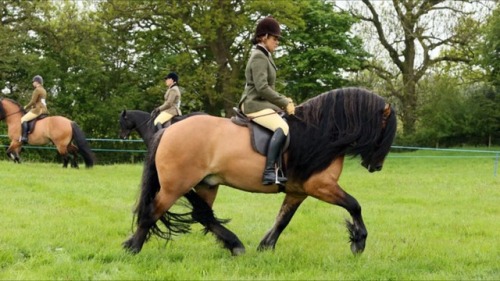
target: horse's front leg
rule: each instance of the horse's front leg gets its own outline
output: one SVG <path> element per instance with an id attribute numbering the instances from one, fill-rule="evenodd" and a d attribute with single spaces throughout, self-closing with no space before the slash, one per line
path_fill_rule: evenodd
<path id="1" fill-rule="evenodd" d="M 295 196 L 288 194 L 285 197 L 279 212 L 274 223 L 273 227 L 269 230 L 261 241 L 258 247 L 259 251 L 270 249 L 274 249 L 278 239 L 280 235 L 287 226 L 290 221 L 298 208 L 307 196 Z"/>
<path id="2" fill-rule="evenodd" d="M 20 158 L 19 154 L 20 154 L 21 147 L 20 143 L 16 141 L 16 142 L 13 141 L 8 148 L 6 153 L 8 157 L 12 159 L 14 162 L 15 163 L 21 163 Z"/>
<path id="3" fill-rule="evenodd" d="M 349 212 L 352 218 L 352 223 L 346 220 L 346 225 L 349 232 L 349 236 L 351 244 L 351 251 L 355 254 L 362 253 L 365 247 L 366 240 L 368 233 L 362 218 L 361 207 L 357 200 L 341 188 L 338 183 L 342 170 L 343 162 L 343 158 L 338 158 L 332 162 L 332 163 L 327 169 L 320 173 L 311 176 L 304 184 L 304 189 L 307 194 L 325 202 L 343 207 Z"/>

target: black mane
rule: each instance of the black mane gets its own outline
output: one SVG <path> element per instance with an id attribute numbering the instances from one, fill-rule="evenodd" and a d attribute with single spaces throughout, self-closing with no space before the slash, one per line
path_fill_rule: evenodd
<path id="1" fill-rule="evenodd" d="M 394 110 L 387 120 L 385 129 L 383 129 L 383 114 L 386 103 L 383 98 L 367 90 L 359 88 L 343 88 L 324 93 L 305 102 L 297 107 L 296 115 L 288 117 L 288 121 L 290 128 L 290 144 L 288 152 L 287 173 L 290 177 L 303 182 L 313 174 L 321 171 L 328 167 L 335 158 L 344 155 L 361 155 L 364 161 L 382 161 L 389 151 L 396 132 L 396 119 Z"/>

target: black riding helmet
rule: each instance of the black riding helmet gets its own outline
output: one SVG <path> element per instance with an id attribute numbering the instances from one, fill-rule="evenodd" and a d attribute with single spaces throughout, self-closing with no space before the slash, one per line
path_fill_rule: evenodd
<path id="1" fill-rule="evenodd" d="M 255 32 L 255 38 L 268 34 L 277 37 L 281 37 L 281 29 L 279 24 L 278 21 L 273 18 L 273 17 L 269 16 L 261 20 L 257 25 Z"/>
<path id="2" fill-rule="evenodd" d="M 178 83 L 179 78 L 177 74 L 174 72 L 170 72 L 169 74 L 164 77 L 164 80 L 171 78 L 176 83 Z"/>

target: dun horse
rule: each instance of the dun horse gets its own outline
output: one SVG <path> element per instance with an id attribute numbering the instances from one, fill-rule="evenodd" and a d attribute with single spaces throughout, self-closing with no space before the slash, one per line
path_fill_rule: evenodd
<path id="1" fill-rule="evenodd" d="M 33 145 L 44 145 L 51 142 L 56 146 L 58 153 L 63 157 L 63 167 L 66 167 L 71 159 L 71 167 L 78 168 L 78 154 L 79 152 L 82 156 L 88 169 L 94 165 L 94 156 L 87 142 L 84 134 L 76 123 L 62 116 L 50 116 L 36 121 L 35 129 L 28 135 L 28 144 Z M 16 102 L 10 99 L 0 99 L 0 120 L 5 120 L 8 127 L 8 135 L 11 141 L 10 145 L 7 150 L 7 155 L 19 164 L 20 161 L 20 153 L 22 145 L 19 141 L 21 134 L 21 118 L 25 112 L 22 106 Z"/>
<path id="2" fill-rule="evenodd" d="M 127 139 L 134 130 L 136 131 L 143 140 L 147 147 L 149 146 L 149 143 L 156 130 L 155 125 L 154 127 L 153 122 L 154 118 L 151 117 L 150 113 L 144 111 L 138 110 L 123 110 L 120 114 L 119 122 L 120 126 L 120 130 L 119 137 L 122 139 Z M 194 115 L 200 115 L 206 113 L 199 112 L 195 112 L 190 114 L 178 116 L 174 116 L 171 120 L 171 124 L 177 122 Z"/>
<path id="3" fill-rule="evenodd" d="M 361 207 L 357 200 L 342 189 L 338 183 L 343 167 L 344 155 L 361 156 L 361 163 L 369 172 L 380 171 L 396 134 L 396 114 L 381 97 L 369 91 L 357 88 L 331 90 L 309 100 L 297 107 L 296 115 L 287 117 L 291 138 L 284 162 L 289 180 L 283 188 L 276 185 L 262 186 L 261 181 L 265 158 L 251 149 L 249 129 L 234 124 L 228 119 L 209 116 L 195 116 L 173 125 L 155 135 L 150 145 L 149 154 L 144 165 L 141 190 L 134 216 L 137 227 L 134 234 L 122 245 L 134 254 L 140 252 L 145 241 L 153 234 L 169 240 L 172 234 L 189 232 L 189 223 L 199 222 L 220 241 L 234 255 L 243 254 L 245 247 L 235 234 L 223 226 L 223 222 L 215 217 L 212 208 L 220 184 L 249 192 L 270 193 L 285 192 L 285 197 L 274 224 L 260 242 L 258 250 L 274 249 L 279 237 L 303 201 L 309 196 L 346 209 L 352 217 L 352 222 L 347 221 L 352 253 L 362 253 L 368 233 L 362 218 Z M 192 207 L 192 212 L 184 216 L 168 211 L 180 197 L 185 197 Z"/>

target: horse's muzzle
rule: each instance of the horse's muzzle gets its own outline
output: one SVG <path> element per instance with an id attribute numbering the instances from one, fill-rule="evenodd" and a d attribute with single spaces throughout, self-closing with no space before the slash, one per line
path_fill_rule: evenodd
<path id="1" fill-rule="evenodd" d="M 362 161 L 362 166 L 366 168 L 370 173 L 381 171 L 383 167 L 383 165 L 382 163 L 374 164 L 363 162 Z"/>

